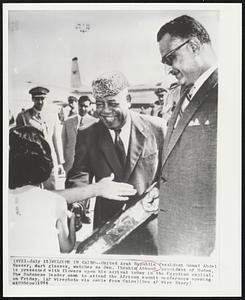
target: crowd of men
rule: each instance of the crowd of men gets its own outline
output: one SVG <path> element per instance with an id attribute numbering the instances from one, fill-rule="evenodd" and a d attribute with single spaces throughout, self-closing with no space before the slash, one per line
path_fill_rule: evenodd
<path id="1" fill-rule="evenodd" d="M 157 33 L 157 39 L 163 64 L 170 74 L 176 77 L 177 83 L 168 90 L 158 87 L 155 92 L 158 98 L 150 116 L 143 112 L 137 113 L 131 110 L 131 97 L 128 90 L 129 84 L 125 75 L 119 72 L 106 73 L 94 79 L 92 83 L 92 91 L 96 104 L 96 115 L 89 113 L 91 102 L 88 96 L 82 96 L 78 99 L 73 96 L 69 96 L 67 108 L 63 110 L 62 117 L 49 119 L 41 112 L 49 89 L 42 87 L 35 87 L 30 90 L 33 106 L 18 115 L 16 119 L 16 126 L 30 125 L 40 130 L 51 147 L 54 166 L 50 176 L 43 184 L 45 189 L 55 189 L 55 177 L 61 174 L 66 174 L 66 188 L 82 187 L 114 174 L 114 181 L 131 184 L 140 195 L 156 181 L 156 195 L 149 203 L 159 202 L 158 214 L 150 218 L 111 250 L 111 254 L 185 255 L 210 255 L 215 248 L 216 204 L 216 166 L 218 75 L 215 55 L 208 32 L 199 22 L 191 17 L 183 15 L 163 25 Z M 122 210 L 134 205 L 133 201 L 117 201 L 97 196 L 94 211 L 93 229 L 99 228 Z M 83 204 L 85 209 L 89 206 L 85 200 Z"/>

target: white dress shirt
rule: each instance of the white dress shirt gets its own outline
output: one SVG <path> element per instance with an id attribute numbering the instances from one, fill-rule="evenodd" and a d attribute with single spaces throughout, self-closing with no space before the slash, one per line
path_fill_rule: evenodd
<path id="1" fill-rule="evenodd" d="M 193 98 L 196 93 L 200 88 L 203 84 L 213 72 L 217 67 L 217 65 L 214 65 L 211 67 L 206 71 L 195 81 L 194 85 L 191 89 L 189 93 L 191 94 L 191 99 Z"/>
<path id="2" fill-rule="evenodd" d="M 203 84 L 213 72 L 217 67 L 217 65 L 214 65 L 211 67 L 206 71 L 197 79 L 188 93 L 189 95 L 189 99 L 185 98 L 183 102 L 181 107 L 181 111 L 184 112 L 184 111 L 190 102 L 193 98 L 194 96 Z M 180 118 L 180 114 L 179 114 L 176 121 L 175 126 L 175 128 Z"/>
<path id="3" fill-rule="evenodd" d="M 129 146 L 129 142 L 131 129 L 131 118 L 129 114 L 128 114 L 126 122 L 122 128 L 121 127 L 120 137 L 124 146 L 124 149 L 127 156 Z M 111 135 L 113 142 L 115 142 L 115 131 L 110 129 L 109 130 L 109 131 Z"/>

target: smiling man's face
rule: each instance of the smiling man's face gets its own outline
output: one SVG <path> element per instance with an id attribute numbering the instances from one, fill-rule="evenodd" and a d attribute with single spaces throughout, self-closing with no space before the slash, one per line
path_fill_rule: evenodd
<path id="1" fill-rule="evenodd" d="M 130 103 L 128 102 L 127 97 L 128 91 L 124 90 L 118 94 L 114 96 L 109 96 L 102 98 L 97 98 L 96 101 L 96 109 L 98 116 L 106 126 L 107 128 L 112 129 L 118 129 L 122 127 L 125 123 L 129 112 Z"/>

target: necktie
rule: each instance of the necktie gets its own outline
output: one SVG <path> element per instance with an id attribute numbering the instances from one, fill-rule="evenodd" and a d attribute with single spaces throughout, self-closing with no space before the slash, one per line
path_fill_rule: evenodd
<path id="1" fill-rule="evenodd" d="M 79 127 L 82 127 L 83 125 L 83 119 L 82 116 L 80 122 Z"/>
<path id="2" fill-rule="evenodd" d="M 185 98 L 182 104 L 179 112 L 179 116 L 181 117 L 184 111 L 188 105 L 191 100 L 191 98 L 194 88 L 193 90 L 194 86 L 195 85 L 189 85 L 184 92 L 185 94 Z"/>
<path id="3" fill-rule="evenodd" d="M 120 135 L 121 129 L 117 129 L 119 130 L 115 130 L 115 149 L 120 162 L 123 168 L 125 166 L 126 160 L 126 155 L 123 143 L 120 137 Z"/>

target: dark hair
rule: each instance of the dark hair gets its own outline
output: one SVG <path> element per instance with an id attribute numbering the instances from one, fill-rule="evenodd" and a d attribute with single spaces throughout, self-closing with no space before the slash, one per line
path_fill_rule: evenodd
<path id="1" fill-rule="evenodd" d="M 161 27 L 157 34 L 157 41 L 159 42 L 166 33 L 170 34 L 170 35 L 175 37 L 186 38 L 197 37 L 202 44 L 205 43 L 211 43 L 211 41 L 208 33 L 204 27 L 198 21 L 191 17 L 186 15 L 181 15 L 183 16 L 178 17 L 167 23 Z"/>
<path id="2" fill-rule="evenodd" d="M 19 187 L 30 184 L 33 185 L 39 184 L 49 178 L 53 165 L 50 148 L 48 142 L 44 138 L 42 132 L 34 127 L 30 126 L 25 126 L 21 127 L 15 127 L 10 130 L 9 137 L 9 188 L 14 188 Z"/>
<path id="3" fill-rule="evenodd" d="M 81 96 L 78 101 L 79 103 L 89 101 L 91 104 L 91 101 L 89 97 L 87 96 Z"/>

